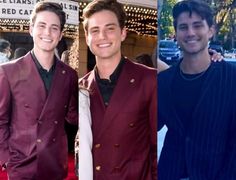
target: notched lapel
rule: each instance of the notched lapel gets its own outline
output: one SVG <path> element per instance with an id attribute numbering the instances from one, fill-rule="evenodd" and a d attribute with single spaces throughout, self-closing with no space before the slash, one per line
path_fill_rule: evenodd
<path id="1" fill-rule="evenodd" d="M 135 90 L 136 86 L 138 82 L 138 76 L 137 78 L 134 71 L 133 73 L 132 67 L 130 67 L 128 62 L 126 62 L 121 73 L 115 88 L 114 90 L 108 106 L 106 110 L 103 122 L 102 121 L 101 131 L 100 135 L 102 135 L 103 131 L 104 130 L 110 126 L 113 122 L 113 120 L 126 106 L 126 102 L 129 101 L 129 97 L 131 97 L 131 95 Z"/>

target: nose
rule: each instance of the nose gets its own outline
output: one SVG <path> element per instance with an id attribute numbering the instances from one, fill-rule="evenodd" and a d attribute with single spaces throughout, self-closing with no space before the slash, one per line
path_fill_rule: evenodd
<path id="1" fill-rule="evenodd" d="M 99 34 L 99 38 L 102 39 L 106 39 L 107 35 L 105 30 L 101 30 Z"/>
<path id="2" fill-rule="evenodd" d="M 50 27 L 46 27 L 44 33 L 45 31 L 46 36 L 47 35 L 51 34 L 51 28 Z"/>
<path id="3" fill-rule="evenodd" d="M 195 31 L 193 27 L 189 26 L 191 27 L 188 27 L 187 35 L 190 36 L 191 36 L 195 35 Z"/>

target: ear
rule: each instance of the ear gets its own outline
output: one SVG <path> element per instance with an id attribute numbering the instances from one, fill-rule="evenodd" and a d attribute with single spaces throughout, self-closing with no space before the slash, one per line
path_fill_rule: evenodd
<path id="1" fill-rule="evenodd" d="M 85 31 L 85 37 L 86 43 L 89 47 L 88 37 L 88 33 L 89 32 Z"/>
<path id="2" fill-rule="evenodd" d="M 60 35 L 60 40 L 61 40 L 64 34 L 62 31 Z"/>
<path id="3" fill-rule="evenodd" d="M 127 33 L 126 27 L 124 27 L 121 31 L 121 40 L 122 42 L 126 39 Z"/>
<path id="4" fill-rule="evenodd" d="M 29 28 L 29 32 L 32 37 L 33 37 L 33 24 L 30 24 Z"/>
<path id="5" fill-rule="evenodd" d="M 208 38 L 210 39 L 214 36 L 215 32 L 215 26 L 213 24 L 210 28 L 209 26 L 209 34 L 208 32 L 209 36 Z"/>

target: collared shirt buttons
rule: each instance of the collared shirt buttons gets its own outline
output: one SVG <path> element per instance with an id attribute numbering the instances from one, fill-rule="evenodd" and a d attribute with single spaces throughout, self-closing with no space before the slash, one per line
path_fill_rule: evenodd
<path id="1" fill-rule="evenodd" d="M 41 139 L 37 139 L 37 143 L 41 143 L 43 141 Z"/>
<path id="2" fill-rule="evenodd" d="M 101 144 L 97 143 L 99 144 L 95 144 L 95 148 L 100 148 L 101 146 Z"/>
<path id="3" fill-rule="evenodd" d="M 101 170 L 101 166 L 97 166 L 95 167 L 96 171 L 100 171 Z"/>

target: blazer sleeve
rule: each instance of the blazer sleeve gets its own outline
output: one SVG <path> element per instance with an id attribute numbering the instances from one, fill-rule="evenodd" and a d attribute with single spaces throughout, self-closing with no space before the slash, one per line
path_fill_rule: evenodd
<path id="1" fill-rule="evenodd" d="M 11 92 L 9 84 L 5 73 L 4 72 L 3 68 L 0 66 L 0 164 L 1 166 L 8 161 L 9 157 L 9 152 L 8 141 L 10 134 L 9 127 L 10 119 L 11 115 L 10 117 L 11 96 Z"/>
<path id="2" fill-rule="evenodd" d="M 151 132 L 151 149 L 152 167 L 152 180 L 157 180 L 157 86 L 155 86 L 155 87 L 152 91 L 152 96 L 149 111 L 150 122 Z"/>
<path id="3" fill-rule="evenodd" d="M 234 109 L 233 116 L 231 120 L 230 126 L 230 129 L 228 133 L 227 147 L 227 154 L 225 158 L 224 156 L 224 163 L 222 163 L 222 170 L 220 170 L 220 176 L 219 180 L 234 179 L 236 179 L 236 99 L 234 102 Z"/>
<path id="4" fill-rule="evenodd" d="M 76 72 L 74 72 L 72 76 L 71 84 L 69 85 L 71 86 L 70 90 L 71 88 L 69 103 L 68 111 L 66 116 L 66 120 L 70 123 L 75 125 L 78 124 L 78 77 Z"/>

